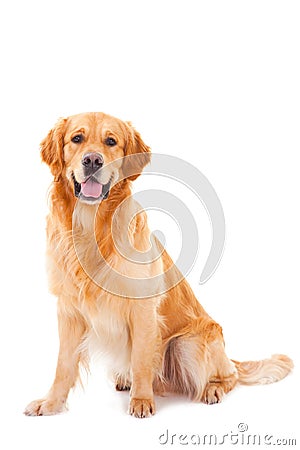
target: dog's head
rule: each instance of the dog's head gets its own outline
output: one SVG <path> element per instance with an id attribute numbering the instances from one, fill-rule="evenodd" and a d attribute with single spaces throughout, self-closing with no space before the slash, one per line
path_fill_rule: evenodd
<path id="1" fill-rule="evenodd" d="M 49 165 L 55 180 L 65 179 L 70 185 L 74 191 L 74 195 L 81 201 L 92 204 L 107 198 L 111 186 L 122 179 L 134 180 L 138 177 L 145 165 L 150 162 L 150 148 L 145 145 L 138 132 L 133 128 L 129 122 L 125 122 L 103 113 L 83 113 L 59 120 L 41 144 L 41 159 Z"/>

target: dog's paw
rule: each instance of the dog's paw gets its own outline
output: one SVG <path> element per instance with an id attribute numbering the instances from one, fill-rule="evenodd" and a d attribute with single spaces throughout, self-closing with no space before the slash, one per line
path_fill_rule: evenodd
<path id="1" fill-rule="evenodd" d="M 202 400 L 207 404 L 212 404 L 219 403 L 221 402 L 224 395 L 224 391 L 222 387 L 218 384 L 208 383 L 205 389 Z"/>
<path id="2" fill-rule="evenodd" d="M 120 374 L 116 374 L 114 378 L 115 388 L 118 391 L 129 391 L 131 388 L 131 383 L 126 375 Z"/>
<path id="3" fill-rule="evenodd" d="M 118 391 L 129 391 L 131 389 L 131 385 L 128 383 L 129 384 L 116 383 L 115 385 L 115 389 Z"/>
<path id="4" fill-rule="evenodd" d="M 132 398 L 130 402 L 129 409 L 129 414 L 135 416 L 133 417 L 141 418 L 145 418 L 150 417 L 155 414 L 155 405 L 153 399 L 144 399 Z"/>
<path id="5" fill-rule="evenodd" d="M 66 401 L 56 400 L 39 399 L 29 403 L 25 409 L 24 414 L 28 416 L 34 416 L 53 415 L 61 413 L 65 411 L 66 409 Z"/>

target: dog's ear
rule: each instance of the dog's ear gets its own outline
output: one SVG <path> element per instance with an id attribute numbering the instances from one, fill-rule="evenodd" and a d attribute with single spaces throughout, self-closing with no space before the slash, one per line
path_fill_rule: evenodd
<path id="1" fill-rule="evenodd" d="M 125 156 L 122 168 L 123 173 L 126 178 L 132 181 L 136 179 L 141 173 L 143 169 L 150 161 L 151 157 L 151 153 L 150 148 L 143 141 L 140 135 L 133 127 L 130 122 L 126 122 L 127 136 L 127 140 L 125 150 Z"/>
<path id="2" fill-rule="evenodd" d="M 67 119 L 60 119 L 56 124 L 49 132 L 45 139 L 40 144 L 42 162 L 43 161 L 48 164 L 53 175 L 55 181 L 58 181 L 62 173 L 64 165 L 64 161 L 63 152 L 64 141 L 65 127 Z"/>

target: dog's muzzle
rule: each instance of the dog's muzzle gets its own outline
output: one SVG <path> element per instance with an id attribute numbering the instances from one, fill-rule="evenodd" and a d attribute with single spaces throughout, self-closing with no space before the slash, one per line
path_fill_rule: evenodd
<path id="1" fill-rule="evenodd" d="M 101 184 L 98 180 L 99 173 L 104 163 L 103 158 L 101 154 L 95 152 L 91 152 L 84 155 L 81 162 L 83 167 L 83 172 L 85 177 L 85 181 L 80 183 L 77 180 L 73 172 L 72 176 L 74 184 L 74 192 L 76 197 L 83 201 L 95 203 L 97 201 L 105 200 L 108 196 L 111 182 L 110 181 L 106 184 Z"/>

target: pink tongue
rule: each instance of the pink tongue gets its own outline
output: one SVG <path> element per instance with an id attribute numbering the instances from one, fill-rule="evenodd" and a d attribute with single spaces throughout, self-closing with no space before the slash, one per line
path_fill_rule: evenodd
<path id="1" fill-rule="evenodd" d="M 92 179 L 89 179 L 85 182 L 81 183 L 81 190 L 82 194 L 86 197 L 91 197 L 96 198 L 100 197 L 100 196 L 102 192 L 102 184 L 96 182 L 91 180 Z"/>

